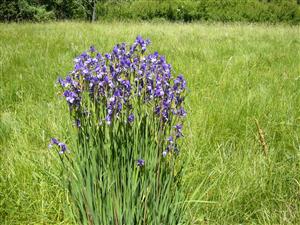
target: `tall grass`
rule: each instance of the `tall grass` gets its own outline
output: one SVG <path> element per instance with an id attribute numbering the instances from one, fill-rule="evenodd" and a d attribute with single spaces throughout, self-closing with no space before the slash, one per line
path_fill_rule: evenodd
<path id="1" fill-rule="evenodd" d="M 0 224 L 74 224 L 65 206 L 69 201 L 63 188 L 57 185 L 60 175 L 56 158 L 47 148 L 49 137 L 56 135 L 67 139 L 67 128 L 72 125 L 68 119 L 67 107 L 57 99 L 54 84 L 59 74 L 64 74 L 71 69 L 73 58 L 93 44 L 104 52 L 109 50 L 114 43 L 133 40 L 138 33 L 150 38 L 153 43 L 152 48 L 167 56 L 176 71 L 184 71 L 191 91 L 187 99 L 189 107 L 188 123 L 184 131 L 186 139 L 182 153 L 187 166 L 184 175 L 183 185 L 190 194 L 188 217 L 191 224 L 299 224 L 300 220 L 299 210 L 300 178 L 299 172 L 300 146 L 299 106 L 300 102 L 300 71 L 299 60 L 300 56 L 299 27 L 252 25 L 229 25 L 181 24 L 115 23 L 99 24 L 71 23 L 55 23 L 51 24 L 0 24 L 0 111 Z M 269 155 L 264 155 L 255 119 L 263 132 Z"/>

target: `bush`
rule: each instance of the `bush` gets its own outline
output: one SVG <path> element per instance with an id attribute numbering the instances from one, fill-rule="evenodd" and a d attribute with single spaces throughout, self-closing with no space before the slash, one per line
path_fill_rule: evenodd
<path id="1" fill-rule="evenodd" d="M 109 20 L 116 19 L 120 20 L 124 19 L 145 20 L 151 20 L 155 18 L 163 18 L 170 21 L 185 21 L 185 22 L 202 20 L 228 22 L 242 21 L 257 22 L 267 22 L 274 23 L 278 22 L 299 23 L 300 19 L 300 7 L 295 0 L 274 1 L 244 0 L 246 1 L 236 0 L 203 0 L 199 1 L 187 0 L 155 0 L 151 1 L 139 0 L 134 1 L 106 1 L 105 3 L 99 2 L 98 5 L 98 17 L 102 20 Z"/>
<path id="2" fill-rule="evenodd" d="M 45 6 L 39 6 L 31 5 L 25 0 L 9 1 L 3 0 L 5 1 L 0 4 L 0 20 L 3 21 L 17 21 L 26 20 L 38 22 L 46 21 L 55 19 L 55 15 L 53 11 L 47 11 Z"/>
<path id="3" fill-rule="evenodd" d="M 19 10 L 17 2 L 8 0 L 4 0 L 4 1 L 0 3 L 0 21 L 8 21 L 17 20 L 19 12 Z"/>
<path id="4" fill-rule="evenodd" d="M 186 22 L 195 21 L 209 21 L 232 22 L 244 21 L 249 22 L 259 22 L 276 23 L 281 22 L 293 24 L 300 24 L 300 0 L 204 0 L 106 0 L 98 0 L 96 6 L 97 16 L 99 20 L 153 20 L 162 19 L 170 21 L 182 21 Z M 12 1 L 8 0 L 3 0 L 0 4 L 0 21 L 19 21 L 23 20 L 40 21 L 45 21 L 53 19 L 76 19 L 91 20 L 92 14 L 92 7 L 88 0 L 16 0 Z"/>

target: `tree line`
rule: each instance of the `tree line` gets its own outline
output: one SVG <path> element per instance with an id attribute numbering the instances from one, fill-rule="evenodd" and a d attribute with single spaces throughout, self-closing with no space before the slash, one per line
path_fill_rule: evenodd
<path id="1" fill-rule="evenodd" d="M 300 0 L 2 0 L 0 4 L 0 21 L 8 22 L 13 21 L 33 21 L 37 22 L 53 20 L 85 20 L 89 21 L 104 20 L 153 20 L 158 19 L 162 20 L 191 22 L 192 21 L 210 21 L 233 22 L 239 21 L 254 22 L 268 22 L 272 23 L 283 22 L 294 24 L 300 24 Z"/>

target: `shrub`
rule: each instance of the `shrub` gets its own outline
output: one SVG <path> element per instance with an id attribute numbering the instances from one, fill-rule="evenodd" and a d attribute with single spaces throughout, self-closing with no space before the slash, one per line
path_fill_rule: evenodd
<path id="1" fill-rule="evenodd" d="M 139 0 L 133 1 L 108 1 L 104 3 L 100 2 L 97 5 L 101 12 L 98 16 L 102 19 L 119 19 L 134 19 L 151 20 L 155 18 L 163 18 L 172 21 L 184 21 L 186 22 L 198 20 L 203 20 L 227 22 L 236 21 L 263 22 L 269 22 L 274 23 L 279 22 L 298 23 L 300 20 L 300 7 L 296 0 L 274 1 L 247 0 L 243 1 L 239 0 L 203 0 L 199 1 L 187 0 L 155 0 L 151 1 Z"/>
<path id="2" fill-rule="evenodd" d="M 5 0 L 4 2 L 0 3 L 0 20 L 5 21 L 14 21 L 27 20 L 39 22 L 55 19 L 55 15 L 54 15 L 53 11 L 47 11 L 45 6 L 37 6 L 29 4 L 26 0 L 11 1 L 7 1 Z"/>
<path id="3" fill-rule="evenodd" d="M 102 55 L 93 47 L 76 58 L 74 69 L 65 79 L 59 78 L 58 82 L 62 88 L 62 93 L 69 106 L 71 116 L 76 126 L 76 142 L 70 154 L 61 155 L 65 177 L 65 183 L 71 197 L 73 214 L 78 224 L 179 224 L 184 213 L 183 196 L 180 185 L 182 164 L 177 159 L 179 155 L 179 142 L 182 136 L 182 125 L 186 113 L 184 109 L 186 82 L 181 74 L 173 78 L 171 65 L 167 63 L 165 58 L 156 52 L 152 54 L 146 54 L 146 49 L 150 41 L 144 40 L 139 36 L 129 48 L 125 43 L 119 44 L 114 47 L 112 52 Z M 60 154 L 67 153 L 67 146 L 56 139 L 52 139 L 51 145 L 58 145 Z"/>
<path id="4" fill-rule="evenodd" d="M 10 21 L 15 20 L 18 16 L 18 6 L 17 2 L 13 1 L 4 0 L 4 1 L 0 3 L 0 21 Z"/>
<path id="5" fill-rule="evenodd" d="M 282 22 L 296 24 L 300 22 L 300 0 L 153 0 L 149 1 L 145 0 L 99 0 L 97 3 L 97 17 L 101 20 L 150 20 L 160 18 L 171 21 L 183 21 L 187 22 L 191 21 L 202 20 L 227 22 L 236 21 L 263 22 L 277 23 Z M 0 20 L 4 21 L 35 20 L 35 21 L 53 19 L 76 19 L 91 20 L 93 8 L 90 0 L 51 0 L 47 1 L 31 0 L 18 0 L 12 1 L 4 0 L 0 5 Z"/>

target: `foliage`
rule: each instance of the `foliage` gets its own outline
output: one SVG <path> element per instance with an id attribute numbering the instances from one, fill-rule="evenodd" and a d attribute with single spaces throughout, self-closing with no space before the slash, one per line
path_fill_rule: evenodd
<path id="1" fill-rule="evenodd" d="M 14 0 L 12 1 L 8 0 L 4 0 L 0 5 L 0 21 L 20 21 L 25 20 L 39 22 L 51 20 L 56 19 L 89 19 L 89 11 L 88 7 L 89 5 L 87 0 L 46 0 L 42 1 L 36 0 Z"/>
<path id="2" fill-rule="evenodd" d="M 56 17 L 52 11 L 47 11 L 44 5 L 38 5 L 30 4 L 28 1 L 24 0 L 17 0 L 13 1 L 5 0 L 0 4 L 0 20 L 5 21 L 10 21 L 17 20 L 15 21 L 26 20 L 30 20 L 38 22 L 52 20 Z"/>
<path id="3" fill-rule="evenodd" d="M 19 21 L 23 20 L 42 21 L 53 19 L 70 19 L 93 20 L 94 4 L 96 4 L 95 9 L 96 16 L 98 20 L 151 20 L 161 18 L 171 21 L 182 21 L 186 22 L 195 21 L 210 21 L 233 22 L 241 21 L 252 22 L 264 22 L 273 23 L 282 22 L 296 24 L 300 23 L 300 1 L 294 0 L 221 0 L 153 0 L 149 1 L 141 0 L 12 0 L 14 1 L 4 0 L 0 5 L 0 21 Z"/>
<path id="4" fill-rule="evenodd" d="M 187 22 L 194 21 L 212 21 L 233 22 L 238 21 L 261 22 L 272 22 L 270 23 L 283 22 L 296 23 L 300 22 L 300 7 L 295 0 L 275 1 L 270 1 L 270 2 L 254 0 L 247 0 L 243 1 L 237 0 L 204 0 L 200 1 L 184 0 L 155 0 L 151 1 L 138 0 L 134 1 L 107 1 L 104 3 L 98 3 L 98 10 L 100 19 L 106 19 L 110 20 L 115 19 L 132 19 L 151 20 L 155 18 L 163 18 L 172 21 L 183 21 Z"/>

